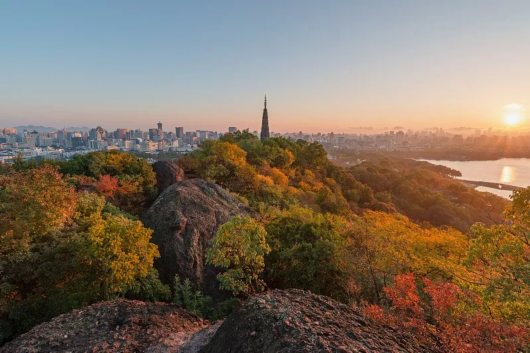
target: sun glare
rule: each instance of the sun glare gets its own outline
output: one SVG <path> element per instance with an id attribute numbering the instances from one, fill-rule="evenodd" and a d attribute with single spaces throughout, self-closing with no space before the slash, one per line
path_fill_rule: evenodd
<path id="1" fill-rule="evenodd" d="M 519 124 L 523 121 L 524 112 L 524 108 L 522 105 L 513 103 L 509 104 L 504 107 L 504 122 L 509 126 L 515 126 Z"/>
<path id="2" fill-rule="evenodd" d="M 506 116 L 505 119 L 506 124 L 510 126 L 514 126 L 518 124 L 521 120 L 521 116 L 517 114 L 510 114 Z"/>

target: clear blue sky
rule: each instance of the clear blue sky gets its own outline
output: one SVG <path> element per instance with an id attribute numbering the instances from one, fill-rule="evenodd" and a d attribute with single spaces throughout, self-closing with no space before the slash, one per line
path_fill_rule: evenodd
<path id="1" fill-rule="evenodd" d="M 508 103 L 530 105 L 530 0 L 524 0 L 416 0 L 400 1 L 372 0 L 288 1 L 108 1 L 0 0 L 0 127 L 27 124 L 54 126 L 102 125 L 110 129 L 118 127 L 148 128 L 160 120 L 168 127 L 183 126 L 191 130 L 200 129 L 227 130 L 228 126 L 259 128 L 263 96 L 268 93 L 271 131 L 348 131 L 359 126 L 392 127 L 396 125 L 415 128 L 422 127 L 493 126 L 502 125 L 502 109 Z"/>

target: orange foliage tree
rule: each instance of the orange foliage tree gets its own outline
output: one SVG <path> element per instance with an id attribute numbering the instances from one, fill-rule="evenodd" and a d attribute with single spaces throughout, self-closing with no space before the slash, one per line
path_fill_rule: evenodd
<path id="1" fill-rule="evenodd" d="M 96 187 L 99 193 L 106 197 L 110 198 L 114 198 L 116 192 L 117 192 L 119 185 L 118 186 L 119 181 L 118 178 L 110 176 L 111 175 L 100 175 L 97 182 L 96 183 Z"/>

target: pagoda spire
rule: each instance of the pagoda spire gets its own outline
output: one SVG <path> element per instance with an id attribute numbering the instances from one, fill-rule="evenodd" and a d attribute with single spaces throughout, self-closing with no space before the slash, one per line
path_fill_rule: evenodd
<path id="1" fill-rule="evenodd" d="M 268 118 L 267 105 L 266 95 L 265 94 L 264 106 L 262 118 L 262 125 L 260 138 L 262 142 L 263 141 L 270 137 L 269 128 Z"/>

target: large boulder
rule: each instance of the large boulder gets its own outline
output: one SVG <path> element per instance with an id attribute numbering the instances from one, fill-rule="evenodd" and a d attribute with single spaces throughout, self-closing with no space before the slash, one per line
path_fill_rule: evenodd
<path id="1" fill-rule="evenodd" d="M 420 343 L 415 337 L 374 322 L 350 307 L 323 296 L 318 296 L 306 291 L 298 290 L 273 290 L 251 298 L 230 314 L 217 330 L 210 342 L 200 351 L 204 353 L 245 352 L 282 353 L 299 352 L 439 352 L 438 348 Z"/>
<path id="2" fill-rule="evenodd" d="M 174 352 L 181 351 L 182 346 L 191 347 L 202 343 L 196 339 L 190 342 L 195 333 L 208 327 L 208 322 L 174 305 L 125 300 L 107 301 L 78 310 L 74 310 L 39 325 L 0 348 L 0 353 L 35 352 Z M 206 335 L 201 332 L 201 337 Z"/>
<path id="3" fill-rule="evenodd" d="M 182 353 L 250 352 L 277 353 L 311 352 L 442 352 L 443 348 L 438 349 L 436 344 L 426 345 L 411 335 L 374 322 L 350 307 L 323 296 L 318 296 L 303 290 L 273 290 L 250 298 L 233 311 L 226 319 L 212 325 L 181 308 L 171 304 L 118 300 L 100 303 L 64 314 L 39 325 L 0 348 L 0 353 L 57 352 L 177 352 Z"/>
<path id="4" fill-rule="evenodd" d="M 173 161 L 156 161 L 152 166 L 153 170 L 156 175 L 158 192 L 161 193 L 168 187 L 172 185 L 185 179 L 184 171 Z"/>
<path id="5" fill-rule="evenodd" d="M 155 265 L 163 282 L 171 285 L 176 274 L 181 278 L 189 278 L 194 283 L 203 289 L 205 293 L 214 297 L 219 295 L 216 269 L 211 266 L 205 266 L 205 253 L 208 242 L 216 232 L 219 226 L 229 221 L 231 217 L 238 215 L 244 216 L 249 215 L 254 217 L 254 212 L 229 193 L 216 184 L 200 179 L 189 179 L 170 186 L 164 190 L 142 217 L 143 224 L 154 231 L 152 241 L 159 247 L 160 258 L 155 261 Z"/>

